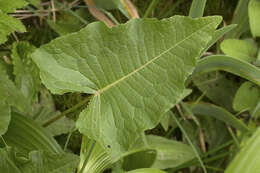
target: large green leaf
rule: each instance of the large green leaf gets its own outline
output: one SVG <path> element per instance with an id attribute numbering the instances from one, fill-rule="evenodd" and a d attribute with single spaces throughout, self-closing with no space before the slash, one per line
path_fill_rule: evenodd
<path id="1" fill-rule="evenodd" d="M 111 29 L 107 27 L 102 23 L 94 23 L 77 33 L 71 34 L 57 39 L 37 50 L 33 55 L 35 61 L 41 71 L 41 77 L 44 84 L 54 93 L 61 94 L 67 92 L 82 92 L 94 94 L 87 109 L 82 112 L 77 122 L 77 126 L 82 133 L 97 141 L 115 157 L 119 157 L 125 152 L 129 150 L 140 136 L 144 130 L 155 127 L 159 122 L 164 113 L 165 113 L 188 94 L 184 86 L 185 79 L 190 75 L 196 64 L 196 60 L 212 38 L 216 27 L 221 21 L 221 17 L 211 17 L 196 19 L 192 19 L 188 17 L 176 16 L 165 20 L 159 21 L 155 19 L 137 19 Z"/>
<path id="2" fill-rule="evenodd" d="M 260 0 L 251 0 L 249 4 L 248 11 L 249 15 L 249 19 L 250 27 L 252 33 L 254 37 L 260 37 L 260 19 L 259 21 L 260 15 Z"/>
<path id="3" fill-rule="evenodd" d="M 24 0 L 0 0 L 0 10 L 6 13 L 13 12 L 14 12 L 16 8 L 21 8 L 27 5 L 28 3 Z"/>
<path id="4" fill-rule="evenodd" d="M 14 18 L 4 13 L 0 10 L 0 44 L 4 43 L 7 39 L 7 35 L 15 31 L 25 32 L 26 30 L 24 26 L 23 25 L 20 20 Z M 6 1 L 5 0 L 3 1 L 8 2 L 10 1 Z M 0 3 L 0 8 L 1 6 L 1 1 Z"/>
<path id="5" fill-rule="evenodd" d="M 0 149 L 0 172 L 7 173 L 74 173 L 76 169 L 79 160 L 77 155 L 67 153 L 57 154 L 40 151 L 33 151 L 28 154 L 28 156 L 21 156 L 20 153 L 15 152 L 14 149 L 10 148 L 6 148 L 4 149 Z"/>
<path id="6" fill-rule="evenodd" d="M 247 143 L 241 150 L 235 158 L 231 163 L 225 172 L 226 173 L 259 173 L 260 167 L 260 147 L 259 149 L 260 143 L 260 128 L 258 128 L 258 129 L 254 134 L 249 140 Z"/>
<path id="7" fill-rule="evenodd" d="M 7 131 L 9 123 L 11 119 L 11 112 L 10 107 L 6 104 L 4 100 L 1 99 L 0 102 L 0 136 L 4 134 Z"/>

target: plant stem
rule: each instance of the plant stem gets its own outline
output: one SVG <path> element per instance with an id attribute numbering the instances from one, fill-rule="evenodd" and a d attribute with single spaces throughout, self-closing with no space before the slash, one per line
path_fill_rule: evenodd
<path id="1" fill-rule="evenodd" d="M 149 6 L 146 11 L 143 17 L 146 18 L 149 16 L 155 6 L 158 4 L 159 0 L 153 0 L 149 5 Z"/>
<path id="2" fill-rule="evenodd" d="M 72 112 L 76 110 L 80 107 L 87 103 L 92 97 L 92 95 L 91 95 L 87 97 L 83 100 L 77 104 L 70 108 L 58 115 L 49 120 L 43 124 L 43 127 L 46 127 L 55 122 L 66 115 L 67 114 Z"/>
<path id="3" fill-rule="evenodd" d="M 203 163 L 202 159 L 200 157 L 198 152 L 193 144 L 190 139 L 185 130 L 180 123 L 177 118 L 173 115 L 174 116 L 172 116 L 178 126 L 187 140 L 195 154 L 202 168 L 204 173 L 207 173 L 207 171 L 204 164 Z"/>

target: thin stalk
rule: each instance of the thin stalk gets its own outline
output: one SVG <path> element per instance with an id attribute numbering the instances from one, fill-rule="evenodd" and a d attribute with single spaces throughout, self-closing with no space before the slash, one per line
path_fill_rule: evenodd
<path id="1" fill-rule="evenodd" d="M 206 165 L 205 167 L 208 169 L 215 170 L 213 171 L 223 172 L 225 170 L 223 169 L 214 167 Z"/>
<path id="2" fill-rule="evenodd" d="M 9 147 L 8 146 L 3 137 L 1 135 L 1 138 L 5 146 L 5 147 Z"/>
<path id="3" fill-rule="evenodd" d="M 79 172 L 79 173 L 83 173 L 83 172 L 85 168 L 92 153 L 94 149 L 96 142 L 97 141 L 93 141 L 93 142 L 89 151 L 84 162 L 82 167 L 80 171 Z"/>
<path id="4" fill-rule="evenodd" d="M 149 16 L 155 6 L 158 4 L 159 0 L 152 0 L 152 1 L 149 5 L 149 6 L 145 12 L 144 16 L 142 17 L 147 18 Z"/>
<path id="5" fill-rule="evenodd" d="M 202 168 L 204 173 L 207 173 L 207 171 L 204 164 L 203 163 L 202 159 L 200 157 L 198 152 L 193 144 L 190 139 L 185 130 L 180 123 L 177 118 L 173 115 L 174 116 L 172 116 L 175 121 L 182 132 L 190 145 L 196 156 Z"/>
<path id="6" fill-rule="evenodd" d="M 227 125 L 227 128 L 231 136 L 232 137 L 237 148 L 238 150 L 240 147 L 240 145 L 238 139 L 237 140 L 236 136 L 230 126 Z"/>
<path id="7" fill-rule="evenodd" d="M 75 125 L 71 130 L 68 136 L 64 147 L 64 151 L 66 152 L 68 144 L 72 135 L 72 134 L 76 129 Z"/>
<path id="8" fill-rule="evenodd" d="M 77 104 L 70 108 L 58 115 L 49 120 L 43 124 L 43 127 L 46 127 L 55 122 L 66 115 L 67 114 L 72 112 L 76 110 L 80 107 L 87 103 L 92 97 L 92 95 L 91 95 L 87 97 L 83 100 Z"/>

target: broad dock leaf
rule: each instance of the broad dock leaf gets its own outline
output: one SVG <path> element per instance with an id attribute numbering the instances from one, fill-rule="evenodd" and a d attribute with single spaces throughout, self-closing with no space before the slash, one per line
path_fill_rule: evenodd
<path id="1" fill-rule="evenodd" d="M 33 59 L 40 68 L 42 81 L 53 93 L 62 94 L 66 92 L 82 92 L 94 95 L 87 109 L 82 112 L 77 122 L 77 128 L 86 136 L 97 141 L 105 148 L 109 151 L 112 156 L 117 158 L 130 149 L 143 132 L 156 126 L 164 114 L 178 102 L 187 95 L 184 85 L 186 78 L 191 74 L 202 51 L 206 48 L 214 33 L 215 29 L 222 19 L 219 17 L 210 17 L 195 19 L 187 17 L 176 16 L 171 18 L 159 21 L 155 19 L 140 19 L 132 20 L 125 24 L 110 28 L 99 22 L 91 24 L 79 32 L 61 37 L 42 47 L 33 54 Z"/>

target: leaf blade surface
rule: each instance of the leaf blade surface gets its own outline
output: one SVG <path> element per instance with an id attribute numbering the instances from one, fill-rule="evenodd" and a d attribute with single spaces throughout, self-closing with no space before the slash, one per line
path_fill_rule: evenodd
<path id="1" fill-rule="evenodd" d="M 159 21 L 155 19 L 140 19 L 132 20 L 126 24 L 117 26 L 111 29 L 100 23 L 91 24 L 86 28 L 77 33 L 62 37 L 39 49 L 33 54 L 34 60 L 41 70 L 41 76 L 44 84 L 54 93 L 61 94 L 65 92 L 84 92 L 94 95 L 87 109 L 82 112 L 77 122 L 77 126 L 81 132 L 90 138 L 98 141 L 101 145 L 109 150 L 114 157 L 118 157 L 131 148 L 144 130 L 152 128 L 158 124 L 162 116 L 166 112 L 187 95 L 185 91 L 184 83 L 186 79 L 192 72 L 196 64 L 196 60 L 212 38 L 216 27 L 221 20 L 219 17 L 210 17 L 197 19 L 193 19 L 186 17 L 176 16 L 165 20 Z"/>

